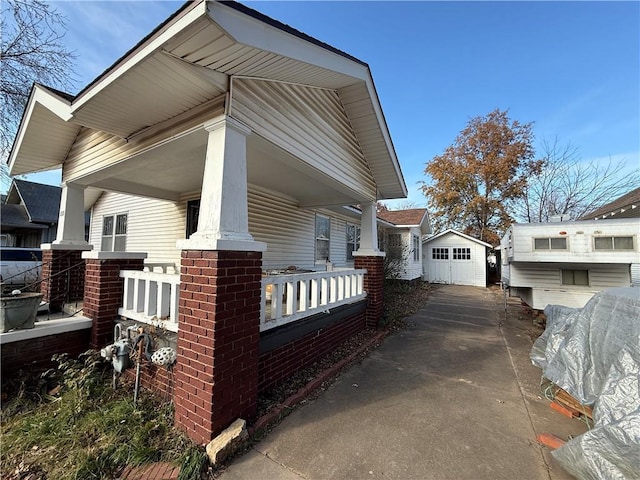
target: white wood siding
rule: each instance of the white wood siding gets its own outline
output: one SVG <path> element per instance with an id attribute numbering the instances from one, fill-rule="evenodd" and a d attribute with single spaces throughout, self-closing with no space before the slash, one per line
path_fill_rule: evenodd
<path id="1" fill-rule="evenodd" d="M 532 307 L 536 309 L 544 309 L 547 304 L 559 304 L 572 307 L 581 307 L 597 292 L 609 288 L 624 286 L 630 286 L 631 280 L 629 265 L 621 264 L 613 264 L 565 263 L 561 264 L 531 263 L 511 263 L 510 268 L 511 277 L 510 286 L 516 291 L 531 290 L 531 297 L 521 297 Z M 588 270 L 589 280 L 589 286 L 562 285 L 561 274 L 561 269 L 580 270 Z"/>
<path id="2" fill-rule="evenodd" d="M 640 263 L 635 263 L 631 265 L 631 282 L 632 286 L 640 286 Z"/>
<path id="3" fill-rule="evenodd" d="M 185 238 L 185 215 L 186 203 L 177 203 L 123 194 L 106 192 L 98 199 L 93 208 L 89 242 L 96 250 L 100 250 L 103 219 L 104 215 L 113 215 L 121 213 L 128 213 L 127 223 L 126 252 L 144 252 L 148 254 L 147 261 L 168 261 L 180 265 L 180 251 L 176 247 L 177 240 Z"/>
<path id="4" fill-rule="evenodd" d="M 339 97 L 335 91 L 263 80 L 243 79 L 234 79 L 233 83 L 230 115 L 249 126 L 254 132 L 290 152 L 302 160 L 342 183 L 355 192 L 368 198 L 376 198 L 376 187 L 375 182 Z"/>
<path id="5" fill-rule="evenodd" d="M 448 280 L 460 284 L 486 287 L 486 247 L 473 241 L 453 233 L 449 233 L 430 241 L 424 242 L 423 255 L 423 262 L 424 276 L 429 282 L 441 281 L 437 277 L 435 270 L 438 268 L 432 258 L 432 248 L 449 248 L 449 263 L 456 262 L 452 258 L 452 248 L 471 248 L 471 260 L 468 262 L 461 262 L 466 269 L 465 273 L 460 272 L 457 279 L 452 279 L 450 275 Z M 461 274 L 464 278 L 460 278 Z"/>
<path id="6" fill-rule="evenodd" d="M 131 142 L 117 136 L 83 127 L 79 133 L 65 160 L 63 171 L 63 181 L 71 181 L 113 165 L 147 149 L 156 143 L 177 133 L 186 130 L 224 113 L 223 99 L 211 103 L 207 109 L 194 109 L 194 115 L 188 118 L 183 116 L 182 121 L 179 125 L 161 130 L 157 135 L 143 136 Z"/>
<path id="7" fill-rule="evenodd" d="M 90 235 L 90 243 L 97 249 L 101 248 L 102 216 L 123 213 L 128 213 L 126 250 L 130 252 L 148 252 L 148 261 L 170 261 L 179 265 L 181 252 L 176 246 L 177 241 L 186 237 L 186 201 L 199 196 L 192 196 L 176 203 L 109 192 L 105 192 L 94 205 Z M 251 186 L 248 193 L 249 229 L 255 240 L 267 243 L 267 250 L 263 255 L 263 268 L 268 269 L 285 268 L 294 264 L 298 268 L 324 270 L 324 264 L 315 265 L 315 210 L 302 209 L 290 198 L 271 191 Z M 337 266 L 346 266 L 346 223 L 360 224 L 351 218 L 328 211 L 318 210 L 318 213 L 331 218 L 330 249 L 332 263 Z"/>
<path id="8" fill-rule="evenodd" d="M 512 261 L 530 262 L 534 261 L 545 262 L 616 263 L 636 263 L 640 253 L 640 219 L 621 219 L 617 220 L 566 222 L 535 224 L 513 224 L 503 238 L 502 245 L 507 248 L 508 258 Z M 594 250 L 594 238 L 602 236 L 632 236 L 634 250 Z M 567 250 L 534 250 L 534 238 L 556 238 L 563 237 L 567 239 Z M 511 245 L 509 246 L 508 235 L 511 235 Z"/>

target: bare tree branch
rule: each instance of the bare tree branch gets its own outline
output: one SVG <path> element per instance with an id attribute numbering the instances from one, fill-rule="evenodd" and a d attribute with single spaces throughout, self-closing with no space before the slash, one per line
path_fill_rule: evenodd
<path id="1" fill-rule="evenodd" d="M 0 147 L 2 178 L 3 183 L 7 178 L 6 162 L 24 109 L 29 97 L 33 83 L 37 82 L 59 89 L 71 89 L 75 83 L 72 73 L 74 65 L 75 54 L 68 50 L 64 42 L 66 31 L 66 18 L 42 0 L 5 0 L 2 4 L 0 29 L 2 36 L 0 43 L 0 106 L 3 127 L 0 131 Z"/>
<path id="2" fill-rule="evenodd" d="M 512 207 L 515 217 L 520 221 L 532 223 L 549 221 L 554 215 L 566 215 L 573 219 L 578 219 L 623 195 L 640 184 L 640 168 L 629 170 L 625 160 L 614 162 L 611 158 L 605 163 L 581 160 L 578 149 L 570 144 L 561 146 L 556 138 L 553 142 L 543 141 L 543 152 L 544 164 L 539 174 L 530 177 L 527 184 L 525 197 L 513 203 Z"/>

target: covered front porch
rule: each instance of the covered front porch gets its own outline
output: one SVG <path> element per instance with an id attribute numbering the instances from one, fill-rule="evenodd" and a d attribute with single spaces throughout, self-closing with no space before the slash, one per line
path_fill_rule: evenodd
<path id="1" fill-rule="evenodd" d="M 92 320 L 91 344 L 98 349 L 112 341 L 114 320 L 123 317 L 175 331 L 178 339 L 174 394 L 176 421 L 194 440 L 205 442 L 238 417 L 248 418 L 255 414 L 260 334 L 338 309 L 349 312 L 342 320 L 361 328 L 366 323 L 374 326 L 382 313 L 383 253 L 377 247 L 376 201 L 406 196 L 406 188 L 367 64 L 237 3 L 191 1 L 73 98 L 39 85 L 34 87 L 8 164 L 13 175 L 62 166 L 62 196 L 56 241 L 45 245 L 43 262 L 56 266 L 56 259 L 70 251 L 86 261 L 83 314 Z M 92 211 L 89 243 L 84 239 L 84 210 Z M 47 285 L 46 292 L 55 296 L 55 286 Z M 348 309 L 353 304 L 364 305 L 364 309 Z"/>

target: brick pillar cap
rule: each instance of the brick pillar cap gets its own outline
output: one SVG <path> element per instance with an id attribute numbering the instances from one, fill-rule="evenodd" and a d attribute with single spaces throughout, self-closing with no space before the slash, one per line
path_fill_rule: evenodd
<path id="1" fill-rule="evenodd" d="M 88 251 L 93 249 L 93 246 L 86 243 L 79 244 L 81 243 L 73 244 L 53 243 L 41 244 L 40 248 L 43 250 L 48 250 L 71 251 Z"/>
<path id="2" fill-rule="evenodd" d="M 145 252 L 122 252 L 88 251 L 82 253 L 82 258 L 85 259 L 110 260 L 134 260 L 138 259 L 143 260 L 147 258 L 148 254 Z"/>
<path id="3" fill-rule="evenodd" d="M 384 252 L 377 250 L 360 250 L 353 252 L 353 256 L 356 257 L 386 257 L 386 252 Z"/>

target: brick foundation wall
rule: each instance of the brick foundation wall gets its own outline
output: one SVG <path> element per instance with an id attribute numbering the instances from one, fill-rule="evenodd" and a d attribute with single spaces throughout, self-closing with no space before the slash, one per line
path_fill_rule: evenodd
<path id="1" fill-rule="evenodd" d="M 52 365 L 51 356 L 57 353 L 67 353 L 71 359 L 76 357 L 90 348 L 90 329 L 80 330 L 3 344 L 0 350 L 1 360 L 2 381 L 12 378 L 19 370 L 27 365 L 32 365 L 37 368 L 47 368 Z"/>
<path id="2" fill-rule="evenodd" d="M 82 300 L 84 295 L 85 264 L 81 257 L 83 251 L 79 250 L 65 250 L 45 249 L 42 253 L 42 269 L 40 290 L 43 295 L 43 300 L 49 302 L 49 307 L 52 312 L 60 312 L 65 302 L 72 302 Z"/>
<path id="3" fill-rule="evenodd" d="M 267 391 L 276 386 L 300 370 L 308 366 L 337 347 L 346 340 L 366 327 L 366 314 L 361 312 L 336 324 L 320 330 L 309 333 L 285 345 L 260 355 L 258 368 L 259 374 L 258 388 L 259 392 Z"/>
<path id="4" fill-rule="evenodd" d="M 142 270 L 144 266 L 144 259 L 86 259 L 86 268 L 83 312 L 85 316 L 93 320 L 93 325 L 91 339 L 91 344 L 93 348 L 99 349 L 113 342 L 113 335 L 114 327 L 113 320 L 118 317 L 118 308 L 122 306 L 124 287 L 124 280 L 119 277 L 120 270 Z"/>
<path id="5" fill-rule="evenodd" d="M 384 306 L 384 296 L 383 292 L 384 276 L 384 257 L 378 256 L 356 256 L 354 260 L 354 265 L 356 269 L 366 269 L 367 273 L 364 277 L 364 289 L 367 293 L 367 298 L 368 302 L 366 318 L 367 326 L 374 328 L 378 326 L 378 323 L 383 316 Z"/>
<path id="6" fill-rule="evenodd" d="M 262 253 L 256 252 L 186 250 L 182 252 L 179 310 L 179 326 L 174 396 L 176 425 L 187 433 L 191 439 L 200 444 L 207 443 L 237 418 L 249 419 L 256 414 L 257 406 L 258 350 L 262 263 Z"/>
<path id="7" fill-rule="evenodd" d="M 145 360 L 141 366 L 140 375 L 140 384 L 142 388 L 150 390 L 171 402 L 174 393 L 175 379 L 175 370 L 169 370 L 164 366 L 159 366 Z M 135 364 L 123 373 L 131 382 L 135 381 L 136 371 Z"/>

